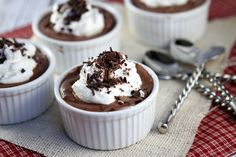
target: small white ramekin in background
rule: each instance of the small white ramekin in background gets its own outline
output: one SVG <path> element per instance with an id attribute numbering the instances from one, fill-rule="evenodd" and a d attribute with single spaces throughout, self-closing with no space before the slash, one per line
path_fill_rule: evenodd
<path id="1" fill-rule="evenodd" d="M 208 17 L 209 8 L 211 0 L 206 0 L 206 2 L 200 6 L 190 10 L 176 13 L 157 13 L 144 10 L 137 7 L 132 3 L 132 0 L 125 0 L 125 5 L 127 13 L 128 19 L 128 26 L 131 33 L 136 39 L 143 43 L 151 46 L 158 47 L 166 48 L 170 41 L 176 38 L 184 38 L 188 39 L 192 41 L 196 41 L 201 38 L 204 34 L 206 30 Z"/>
<path id="2" fill-rule="evenodd" d="M 53 89 L 54 83 L 53 76 L 55 65 L 55 59 L 53 55 L 49 49 L 38 44 L 33 42 L 34 45 L 42 51 L 47 57 L 49 61 L 49 66 L 47 70 L 40 76 L 34 80 L 24 84 L 17 86 L 6 88 L 0 88 L 0 125 L 14 124 L 26 121 L 36 117 L 42 113 L 53 103 L 54 99 Z M 31 42 L 26 40 L 18 40 L 24 42 Z"/>
<path id="3" fill-rule="evenodd" d="M 68 135 L 72 140 L 81 145 L 92 149 L 103 150 L 110 150 L 122 148 L 126 147 L 133 144 L 146 137 L 150 130 L 153 124 L 155 117 L 155 110 L 157 102 L 157 96 L 159 85 L 159 81 L 155 73 L 149 68 L 143 65 L 142 65 L 149 73 L 153 79 L 154 85 L 151 94 L 144 100 L 138 104 L 134 106 L 121 110 L 109 112 L 92 112 L 83 110 L 73 107 L 64 101 L 61 96 L 60 91 L 60 86 L 64 78 L 73 68 L 70 69 L 63 74 L 57 81 L 54 88 L 55 96 L 58 102 L 65 130 Z"/>
<path id="4" fill-rule="evenodd" d="M 82 64 L 82 62 L 86 60 L 90 57 L 92 57 L 96 56 L 103 51 L 111 47 L 114 49 L 119 50 L 119 46 L 121 23 L 121 17 L 118 11 L 111 6 L 102 2 L 98 2 L 92 1 L 91 4 L 95 6 L 101 7 L 109 12 L 114 16 L 116 23 L 113 29 L 107 33 L 96 38 L 83 41 L 64 41 L 51 38 L 42 33 L 39 29 L 39 23 L 41 19 L 44 15 L 50 11 L 49 9 L 39 16 L 33 21 L 33 31 L 36 38 L 40 42 L 48 46 L 55 55 L 57 61 L 56 70 L 57 73 L 60 73 L 64 71 L 73 65 Z"/>

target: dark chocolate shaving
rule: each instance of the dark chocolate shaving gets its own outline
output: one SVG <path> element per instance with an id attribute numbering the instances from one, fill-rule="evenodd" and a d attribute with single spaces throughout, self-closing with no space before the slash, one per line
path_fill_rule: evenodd
<path id="1" fill-rule="evenodd" d="M 4 51 L 0 49 L 0 64 L 3 64 L 6 59 L 6 56 L 4 55 Z"/>
<path id="2" fill-rule="evenodd" d="M 10 49 L 14 52 L 18 50 L 20 50 L 22 54 L 23 57 L 25 55 L 24 52 L 26 49 L 22 46 L 24 46 L 24 43 L 20 43 L 14 39 L 12 40 L 14 41 L 9 40 L 5 38 L 1 38 L 0 41 L 0 64 L 4 64 L 3 63 L 6 59 L 6 57 L 4 53 L 5 49 L 5 45 L 9 47 L 11 46 L 14 48 Z"/>
<path id="3" fill-rule="evenodd" d="M 68 2 L 63 4 L 59 5 L 58 10 L 59 13 L 62 13 L 69 9 L 70 9 L 70 10 L 66 17 L 65 16 L 64 23 L 65 25 L 69 25 L 72 21 L 78 21 L 80 20 L 82 15 L 89 10 L 87 8 L 86 0 L 69 0 Z M 72 30 L 69 30 L 67 31 L 72 32 Z"/>
<path id="4" fill-rule="evenodd" d="M 120 87 L 120 91 L 124 92 L 125 91 L 121 88 Z"/>
<path id="5" fill-rule="evenodd" d="M 135 90 L 137 91 L 134 90 L 132 91 L 131 92 L 132 97 L 141 97 L 140 92 L 140 90 Z"/>
<path id="6" fill-rule="evenodd" d="M 0 49 L 4 48 L 4 44 L 3 40 L 0 40 Z"/>
<path id="7" fill-rule="evenodd" d="M 83 63 L 88 65 L 86 66 L 93 66 L 97 67 L 98 70 L 94 71 L 93 75 L 88 74 L 87 77 L 87 86 L 92 92 L 94 96 L 96 90 L 97 91 L 98 91 L 105 87 L 105 88 L 109 88 L 118 84 L 122 84 L 128 82 L 126 77 L 121 77 L 115 78 L 110 74 L 114 74 L 117 69 L 121 68 L 121 66 L 125 65 L 125 60 L 123 56 L 118 52 L 114 51 L 110 48 L 110 51 L 105 51 L 98 56 L 97 58 L 92 61 L 88 61 Z M 133 90 L 130 97 L 135 98 L 133 103 L 136 103 L 141 102 L 144 98 L 140 95 L 140 90 Z M 116 96 L 115 99 L 121 104 L 127 103 L 130 99 L 129 97 Z M 122 73 L 129 75 L 130 68 L 125 68 Z M 124 89 L 120 88 L 118 89 L 122 92 L 124 92 Z M 111 91 L 107 90 L 107 94 L 111 93 L 109 92 Z"/>
<path id="8" fill-rule="evenodd" d="M 1 40 L 3 47 L 5 45 L 10 46 L 14 44 L 13 42 L 3 37 Z"/>
<path id="9" fill-rule="evenodd" d="M 89 65 L 87 66 L 92 66 L 93 64 L 99 69 L 90 76 L 89 74 L 87 77 L 87 87 L 91 89 L 92 90 L 98 90 L 105 87 L 105 88 L 109 88 L 118 84 L 123 83 L 127 83 L 127 78 L 123 78 L 121 77 L 117 78 L 113 78 L 111 74 L 115 71 L 120 68 L 125 61 L 125 60 L 122 55 L 118 52 L 117 51 L 113 51 L 111 47 L 110 50 L 111 51 L 105 51 L 98 56 L 98 58 L 97 58 L 92 61 L 88 61 L 83 63 Z"/>
<path id="10" fill-rule="evenodd" d="M 131 92 L 131 96 L 129 97 L 116 96 L 115 98 L 116 100 L 119 104 L 123 104 L 129 102 L 131 99 L 130 99 L 131 97 L 133 102 L 134 100 L 135 105 L 136 104 L 144 100 L 144 97 L 141 97 L 140 92 L 140 90 L 135 90 L 137 91 L 134 90 L 132 91 Z"/>
<path id="11" fill-rule="evenodd" d="M 6 56 L 4 54 L 4 44 L 3 40 L 0 40 L 0 64 L 1 64 L 6 60 Z"/>
<path id="12" fill-rule="evenodd" d="M 70 28 L 68 28 L 68 32 L 71 33 L 72 33 L 72 29 Z"/>
<path id="13" fill-rule="evenodd" d="M 14 37 L 13 40 L 14 42 L 13 43 L 14 47 L 19 49 L 23 47 L 25 44 L 23 43 L 19 43 Z"/>
<path id="14" fill-rule="evenodd" d="M 21 73 L 24 73 L 25 71 L 25 69 L 23 67 L 21 70 Z"/>
<path id="15" fill-rule="evenodd" d="M 26 51 L 26 49 L 22 46 L 26 45 L 24 43 L 20 43 L 15 39 L 12 40 L 14 41 L 9 40 L 5 38 L 1 38 L 0 41 L 0 48 L 3 49 L 4 49 L 4 45 L 7 45 L 8 47 L 12 46 L 13 47 L 12 51 L 14 52 L 15 51 L 20 50 L 23 56 L 24 51 Z"/>

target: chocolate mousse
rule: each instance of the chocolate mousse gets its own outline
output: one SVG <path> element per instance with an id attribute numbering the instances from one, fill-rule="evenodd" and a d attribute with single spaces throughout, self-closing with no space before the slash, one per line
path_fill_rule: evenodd
<path id="1" fill-rule="evenodd" d="M 118 52 L 114 51 L 111 48 L 110 51 L 105 51 L 98 56 L 97 58 L 93 58 L 86 62 L 81 66 L 76 67 L 67 74 L 62 82 L 60 89 L 61 96 L 67 103 L 76 108 L 89 111 L 100 112 L 115 111 L 124 109 L 128 107 L 133 106 L 139 103 L 145 99 L 151 92 L 153 87 L 153 81 L 151 77 L 147 71 L 140 65 L 131 61 L 127 60 L 127 56 L 123 55 Z M 85 79 L 86 87 L 81 87 L 83 89 L 82 93 L 91 92 L 90 98 L 87 100 L 93 99 L 94 96 L 96 101 L 101 98 L 100 103 L 92 102 L 87 102 L 83 101 L 80 97 L 75 94 L 75 91 L 73 86 L 77 85 L 76 82 L 81 79 Z M 108 100 L 109 98 L 109 94 L 114 95 L 114 101 L 110 103 Z M 135 89 L 136 83 L 131 84 L 130 81 L 139 83 L 139 77 L 141 82 L 140 87 L 137 87 Z M 91 66 L 97 68 L 92 72 L 88 72 Z M 104 103 L 108 101 L 108 104 L 102 104 Z M 88 88 L 87 92 L 84 88 Z M 81 85 L 84 86 L 83 81 Z M 128 88 L 134 88 L 129 90 Z M 129 94 L 126 97 L 125 94 Z M 81 75 L 83 78 L 80 78 Z M 85 72 L 86 74 L 84 78 Z"/>
<path id="2" fill-rule="evenodd" d="M 56 25 L 50 21 L 53 14 L 53 12 L 52 11 L 43 16 L 39 23 L 39 29 L 42 33 L 51 38 L 52 38 L 65 41 L 82 41 L 92 39 L 103 35 L 107 33 L 113 29 L 116 24 L 116 21 L 114 17 L 111 13 L 104 9 L 95 6 L 91 6 L 91 8 L 95 8 L 99 10 L 97 11 L 102 14 L 104 19 L 104 25 L 103 29 L 99 32 L 90 36 L 81 35 L 77 35 L 73 34 L 73 30 L 72 29 L 68 27 L 72 22 L 78 22 L 82 19 L 82 15 L 88 12 L 87 5 L 85 0 L 70 0 L 65 3 L 58 5 L 57 11 L 62 14 L 69 11 L 68 15 L 64 18 L 63 25 L 65 25 L 65 27 L 60 28 L 60 31 L 56 31 L 52 28 Z M 70 33 L 64 33 L 65 29 L 66 30 Z"/>
<path id="3" fill-rule="evenodd" d="M 25 43 L 21 43 L 15 40 L 16 39 L 10 40 L 9 40 L 5 38 L 0 38 L 0 70 L 1 68 L 0 77 L 0 88 L 6 88 L 21 85 L 34 80 L 41 76 L 47 69 L 49 65 L 49 62 L 47 57 L 37 48 L 35 48 L 35 53 L 32 57 L 26 53 L 28 51 Z M 36 64 L 36 66 L 33 70 L 33 75 L 28 78 L 27 80 L 19 82 L 17 79 L 22 77 L 24 73 L 28 72 L 28 69 L 23 67 L 27 67 L 26 63 L 23 62 L 26 60 L 34 60 Z M 18 75 L 15 77 L 16 82 L 10 83 L 2 83 L 2 80 L 7 80 L 7 79 L 11 80 L 11 79 L 16 76 L 13 75 Z M 19 54 L 15 54 L 20 52 L 20 58 L 17 60 L 14 55 L 16 55 L 16 57 L 19 57 Z M 18 62 L 21 58 L 25 58 L 22 61 L 23 63 Z M 10 73 L 8 72 L 12 70 L 16 70 L 14 72 Z M 11 75 L 13 76 L 3 76 L 5 75 Z M 8 60 L 8 58 L 10 58 L 13 60 Z M 22 67 L 21 69 L 21 65 L 23 65 Z M 8 51 L 7 53 L 5 52 Z M 4 72 L 5 69 L 5 74 Z"/>
<path id="4" fill-rule="evenodd" d="M 206 0 L 188 0 L 188 2 L 186 4 L 182 5 L 178 5 L 163 7 L 150 7 L 146 5 L 142 2 L 139 0 L 132 0 L 133 4 L 139 8 L 147 11 L 161 13 L 174 13 L 186 11 L 193 9 L 200 6 L 204 3 L 205 3 Z"/>

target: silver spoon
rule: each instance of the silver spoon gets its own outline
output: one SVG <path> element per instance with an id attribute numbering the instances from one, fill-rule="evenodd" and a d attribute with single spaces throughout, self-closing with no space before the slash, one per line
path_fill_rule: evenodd
<path id="1" fill-rule="evenodd" d="M 165 79 L 163 80 L 169 79 L 184 78 L 192 73 L 193 67 L 194 67 L 211 59 L 215 58 L 220 55 L 225 51 L 224 47 L 218 47 L 214 46 L 216 47 L 212 47 L 205 52 L 195 56 L 194 62 L 192 62 L 187 66 L 183 66 L 170 56 L 166 55 L 166 52 L 160 52 L 151 50 L 146 53 L 143 58 L 143 63 L 147 65 L 153 69 L 156 72 L 160 79 Z"/>
<path id="2" fill-rule="evenodd" d="M 210 58 L 212 59 L 215 56 L 217 56 L 225 52 L 225 48 L 220 46 L 214 46 L 207 50 L 206 52 L 202 53 L 201 52 L 199 48 L 195 46 L 192 42 L 185 39 L 174 39 L 170 44 L 170 54 L 174 59 L 179 61 L 185 63 L 191 64 L 198 65 L 203 62 Z"/>
<path id="3" fill-rule="evenodd" d="M 199 77 L 200 77 L 202 72 L 204 69 L 204 63 L 208 60 L 215 56 L 220 54 L 219 52 L 224 53 L 221 51 L 225 49 L 219 48 L 211 48 L 210 50 L 205 53 L 204 57 L 195 57 L 197 58 L 195 63 L 193 64 L 196 65 L 200 63 L 202 63 L 196 69 L 193 73 L 191 77 L 189 77 L 188 82 L 187 80 L 186 86 L 181 93 L 175 103 L 168 112 L 164 115 L 162 120 L 161 121 L 158 125 L 158 129 L 160 133 L 167 133 L 168 131 L 169 125 L 170 123 L 174 118 L 184 102 L 188 95 L 191 91 L 192 89 L 198 81 Z M 167 76 L 170 78 L 175 78 L 178 76 L 179 72 L 179 68 L 173 68 L 171 67 L 176 67 L 178 64 L 169 58 L 163 54 L 153 51 L 149 51 L 142 61 L 152 67 L 155 71 L 163 76 Z M 161 68 L 155 68 L 158 64 Z M 161 69 L 165 69 L 165 72 L 161 71 Z M 168 69 L 169 69 L 173 70 L 172 71 L 171 73 Z M 165 62 L 166 60 L 170 61 L 171 62 Z M 151 54 L 155 52 L 155 55 Z M 163 64 L 168 63 L 168 65 Z M 164 67 L 162 66 L 165 65 Z"/>
<path id="4" fill-rule="evenodd" d="M 162 118 L 162 119 L 158 125 L 158 129 L 160 133 L 164 134 L 168 132 L 170 123 L 174 118 L 180 109 L 184 102 L 187 98 L 192 89 L 198 81 L 200 76 L 201 76 L 202 72 L 204 69 L 204 63 L 200 65 L 199 65 L 193 73 L 191 77 L 188 79 L 185 87 L 182 91 L 180 95 L 179 95 L 177 99 L 170 109 L 166 112 Z"/>

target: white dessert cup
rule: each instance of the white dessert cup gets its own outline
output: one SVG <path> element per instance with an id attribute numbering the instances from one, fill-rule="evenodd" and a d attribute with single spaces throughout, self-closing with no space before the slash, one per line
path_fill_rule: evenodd
<path id="1" fill-rule="evenodd" d="M 66 41 L 54 39 L 49 37 L 42 33 L 39 29 L 39 23 L 42 17 L 46 14 L 50 12 L 50 9 L 47 10 L 33 21 L 33 26 L 32 26 L 34 34 L 35 35 L 37 40 L 38 40 L 50 48 L 55 55 L 57 61 L 56 70 L 57 73 L 60 73 L 64 71 L 70 67 L 74 65 L 80 64 L 89 57 L 93 57 L 98 55 L 98 53 L 102 51 L 111 47 L 114 49 L 119 50 L 120 35 L 121 23 L 121 17 L 118 11 L 111 6 L 105 3 L 101 2 L 96 2 L 92 1 L 91 4 L 95 6 L 97 6 L 106 10 L 112 14 L 114 16 L 116 23 L 113 29 L 107 33 L 98 37 L 91 39 L 83 41 Z"/>
<path id="2" fill-rule="evenodd" d="M 54 90 L 56 99 L 58 102 L 65 130 L 68 135 L 72 140 L 81 145 L 92 149 L 103 150 L 111 150 L 123 148 L 134 144 L 142 139 L 146 137 L 152 127 L 155 117 L 155 110 L 157 103 L 157 96 L 159 85 L 159 81 L 155 73 L 151 69 L 144 65 L 142 65 L 145 69 L 150 74 L 153 79 L 154 85 L 151 94 L 144 100 L 138 104 L 125 109 L 116 111 L 108 112 L 94 112 L 82 110 L 77 108 L 73 107 L 63 100 L 60 93 L 60 86 L 64 78 L 74 67 L 63 73 L 60 77 L 56 82 Z"/>
<path id="3" fill-rule="evenodd" d="M 203 4 L 190 10 L 176 13 L 159 13 L 147 11 L 139 8 L 132 3 L 132 0 L 125 0 L 125 5 L 127 13 L 128 19 L 128 26 L 131 33 L 136 39 L 143 43 L 151 46 L 158 47 L 166 48 L 171 41 L 177 38 L 184 38 L 188 39 L 192 41 L 196 41 L 200 39 L 204 34 L 206 30 L 208 17 L 209 7 L 212 0 L 208 0 Z"/>
<path id="4" fill-rule="evenodd" d="M 53 89 L 54 82 L 53 78 L 53 74 L 55 66 L 55 59 L 53 55 L 49 49 L 40 45 L 36 43 L 32 42 L 35 46 L 41 50 L 47 57 L 49 61 L 49 66 L 47 70 L 40 76 L 34 80 L 24 84 L 12 87 L 6 88 L 0 88 L 0 125 L 13 124 L 23 122 L 29 120 L 38 116 L 42 113 L 52 104 L 54 100 Z M 24 42 L 29 42 L 31 41 L 25 40 L 18 40 Z"/>

